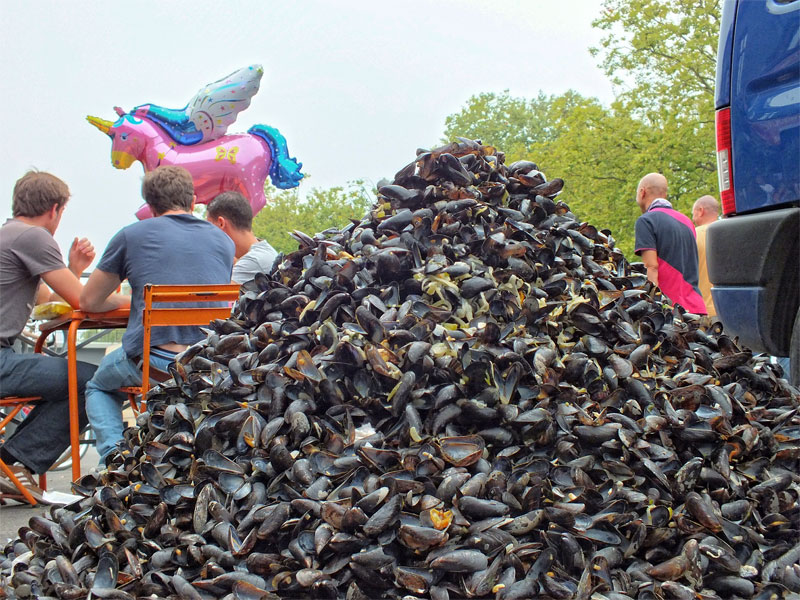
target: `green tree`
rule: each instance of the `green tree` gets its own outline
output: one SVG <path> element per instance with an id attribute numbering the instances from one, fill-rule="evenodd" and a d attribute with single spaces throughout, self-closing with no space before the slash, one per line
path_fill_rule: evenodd
<path id="1" fill-rule="evenodd" d="M 484 93 L 469 98 L 461 111 L 445 119 L 445 138 L 449 141 L 459 136 L 478 138 L 506 152 L 508 162 L 522 158 L 533 159 L 548 176 L 565 178 L 563 197 L 579 218 L 611 231 L 621 249 L 633 259 L 633 225 L 640 212 L 633 201 L 638 180 L 651 170 L 663 173 L 670 183 L 669 198 L 678 210 L 688 214 L 696 197 L 716 190 L 713 99 L 715 51 L 719 25 L 719 0 L 605 0 L 602 15 L 593 24 L 606 32 L 600 47 L 592 50 L 615 85 L 618 95 L 609 108 L 602 105 L 597 99 L 584 97 L 573 90 L 561 95 L 539 95 L 534 99 L 514 98 L 506 92 L 499 94 Z"/>
<path id="2" fill-rule="evenodd" d="M 635 95 L 643 108 L 647 108 L 659 114 L 668 106 L 685 115 L 706 116 L 713 111 L 716 53 L 721 11 L 720 0 L 604 0 L 602 15 L 593 22 L 593 26 L 607 33 L 599 46 L 591 49 L 592 54 L 601 58 L 601 65 L 616 86 L 630 89 L 625 95 Z"/>
<path id="3" fill-rule="evenodd" d="M 298 244 L 289 234 L 296 229 L 311 236 L 330 228 L 340 228 L 348 224 L 351 219 L 361 219 L 375 200 L 375 196 L 362 179 L 348 183 L 345 187 L 339 186 L 325 189 L 313 188 L 303 200 L 297 189 L 281 190 L 268 186 L 265 190 L 268 200 L 267 205 L 254 217 L 253 230 L 256 236 L 265 239 L 279 252 L 289 253 L 297 249 Z"/>
<path id="4" fill-rule="evenodd" d="M 603 0 L 603 14 L 592 24 L 606 33 L 599 46 L 590 51 L 601 60 L 601 66 L 619 89 L 618 98 L 626 104 L 633 115 L 658 134 L 659 143 L 648 154 L 650 170 L 659 170 L 667 176 L 670 184 L 670 199 L 678 210 L 687 212 L 698 195 L 717 192 L 715 150 L 714 115 L 714 96 L 716 53 L 721 11 L 720 0 Z"/>
<path id="5" fill-rule="evenodd" d="M 590 222 L 599 228 L 611 230 L 619 246 L 628 256 L 632 256 L 633 244 L 633 225 L 640 212 L 633 200 L 639 172 L 647 170 L 644 161 L 657 141 L 656 136 L 634 117 L 623 103 L 615 102 L 611 108 L 605 108 L 596 100 L 566 112 L 562 120 L 563 135 L 534 154 L 548 177 L 561 177 L 566 180 L 562 196 L 579 219 Z"/>
<path id="6" fill-rule="evenodd" d="M 462 111 L 446 117 L 443 142 L 448 142 L 460 136 L 480 140 L 485 144 L 492 145 L 505 153 L 508 161 L 529 157 L 534 149 L 542 151 L 542 145 L 555 141 L 563 134 L 563 117 L 576 107 L 597 102 L 593 99 L 588 99 L 571 90 L 560 96 L 548 96 L 541 91 L 537 97 L 531 99 L 512 97 L 507 90 L 500 94 L 483 93 L 470 97 Z"/>

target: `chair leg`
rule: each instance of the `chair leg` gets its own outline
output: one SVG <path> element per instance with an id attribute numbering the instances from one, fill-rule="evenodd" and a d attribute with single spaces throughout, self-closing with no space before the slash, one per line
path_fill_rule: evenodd
<path id="1" fill-rule="evenodd" d="M 11 481 L 18 490 L 24 499 L 30 504 L 34 506 L 37 505 L 37 502 L 24 485 L 19 480 L 13 472 L 1 458 L 0 461 L 0 469 Z M 0 496 L 7 496 L 5 495 L 15 496 L 15 494 L 0 494 Z"/>
<path id="2" fill-rule="evenodd" d="M 130 393 L 129 392 L 128 397 L 129 404 L 133 412 L 135 417 L 139 417 L 138 416 L 140 412 L 140 408 L 139 404 L 137 400 L 138 395 Z"/>
<path id="3" fill-rule="evenodd" d="M 43 491 L 47 491 L 47 482 L 46 473 L 43 473 L 38 476 L 39 486 L 42 490 Z"/>

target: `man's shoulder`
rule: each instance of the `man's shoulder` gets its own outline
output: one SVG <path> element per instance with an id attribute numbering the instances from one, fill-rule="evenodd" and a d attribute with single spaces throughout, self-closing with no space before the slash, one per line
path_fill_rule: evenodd
<path id="1" fill-rule="evenodd" d="M 649 223 L 660 226 L 665 225 L 670 225 L 674 224 L 679 225 L 685 225 L 678 220 L 682 214 L 670 208 L 665 208 L 659 207 L 645 213 L 638 217 L 637 222 L 639 221 Z"/>
<path id="2" fill-rule="evenodd" d="M 146 220 L 137 221 L 124 226 L 116 233 L 121 234 L 126 234 L 130 232 L 135 232 L 139 230 L 144 230 L 149 228 L 148 221 L 152 221 L 154 219 L 144 219 Z"/>
<path id="3" fill-rule="evenodd" d="M 44 245 L 57 245 L 53 236 L 48 230 L 43 227 L 26 223 L 13 219 L 9 219 L 0 229 L 5 244 L 15 245 L 20 244 L 31 244 L 38 247 Z"/>
<path id="4" fill-rule="evenodd" d="M 277 254 L 277 251 L 265 240 L 260 240 L 253 244 L 248 252 L 259 252 L 263 253 L 265 252 L 269 252 Z"/>
<path id="5" fill-rule="evenodd" d="M 277 256 L 277 251 L 265 240 L 260 240 L 251 246 L 247 253 L 240 258 L 240 260 L 245 259 L 253 261 L 260 264 L 265 263 L 269 263 L 270 266 Z"/>
<path id="6" fill-rule="evenodd" d="M 224 232 L 221 229 L 209 222 L 201 219 L 195 219 L 199 222 L 197 231 L 204 236 L 208 236 L 210 238 L 215 239 L 224 246 L 234 248 L 234 241 Z"/>
<path id="7" fill-rule="evenodd" d="M 49 231 L 40 225 L 32 225 L 16 219 L 10 218 L 4 223 L 0 229 L 3 233 L 12 232 L 31 232 L 37 235 L 43 235 L 49 237 L 53 237 Z"/>
<path id="8" fill-rule="evenodd" d="M 184 243 L 190 240 L 194 247 L 201 247 L 204 252 L 219 255 L 233 260 L 235 248 L 232 239 L 219 228 L 205 220 L 187 214 L 178 219 L 174 219 L 169 230 L 173 239 L 177 236 L 183 237 Z"/>
<path id="9" fill-rule="evenodd" d="M 225 238 L 229 237 L 219 229 L 210 223 L 197 217 L 190 213 L 181 213 L 149 218 L 125 226 L 121 231 L 127 232 L 150 231 L 181 232 L 190 232 L 194 234 L 201 233 L 216 236 L 220 234 Z"/>
<path id="10" fill-rule="evenodd" d="M 637 220 L 648 221 L 652 221 L 660 218 L 665 215 L 662 210 L 651 209 L 640 215 Z"/>
<path id="11" fill-rule="evenodd" d="M 654 213 L 646 212 L 637 217 L 635 222 L 635 226 L 640 227 L 646 224 L 653 224 L 655 221 L 652 216 Z"/>
<path id="12" fill-rule="evenodd" d="M 190 213 L 180 213 L 182 214 L 169 215 L 160 222 L 165 227 L 173 227 L 182 229 L 199 230 L 205 232 L 214 232 L 213 235 L 222 234 L 225 238 L 229 237 L 217 227 L 210 223 Z"/>

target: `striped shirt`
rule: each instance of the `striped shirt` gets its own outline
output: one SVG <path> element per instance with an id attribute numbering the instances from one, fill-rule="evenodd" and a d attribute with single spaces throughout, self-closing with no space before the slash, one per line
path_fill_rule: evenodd
<path id="1" fill-rule="evenodd" d="M 635 253 L 639 255 L 646 250 L 655 250 L 658 258 L 658 277 L 660 290 L 674 303 L 683 306 L 688 312 L 705 315 L 706 307 L 698 287 L 698 257 L 694 226 L 689 218 L 672 208 L 671 204 L 665 199 L 655 199 L 646 212 L 637 219 L 635 226 Z"/>

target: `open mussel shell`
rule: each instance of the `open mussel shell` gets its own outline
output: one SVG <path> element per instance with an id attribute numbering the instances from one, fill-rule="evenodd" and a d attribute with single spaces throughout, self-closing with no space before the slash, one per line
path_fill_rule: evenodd
<path id="1" fill-rule="evenodd" d="M 485 443 L 482 437 L 478 436 L 453 436 L 438 439 L 438 446 L 443 459 L 454 466 L 459 467 L 463 467 L 471 465 L 478 461 L 481 457 L 485 447 Z"/>

